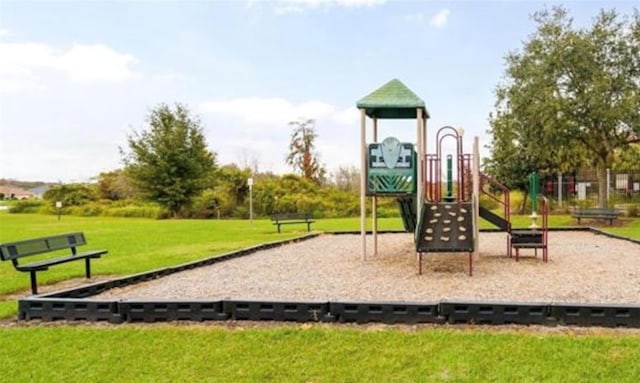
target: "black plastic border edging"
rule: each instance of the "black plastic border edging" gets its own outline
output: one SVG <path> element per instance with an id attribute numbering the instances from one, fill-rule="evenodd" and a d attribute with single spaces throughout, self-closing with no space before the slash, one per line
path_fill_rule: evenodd
<path id="1" fill-rule="evenodd" d="M 314 301 L 302 302 L 243 300 L 176 300 L 142 301 L 97 300 L 83 299 L 113 288 L 127 286 L 157 278 L 174 273 L 231 259 L 290 243 L 301 241 L 319 236 L 315 233 L 291 239 L 259 245 L 184 264 L 63 291 L 24 298 L 18 301 L 18 318 L 22 320 L 38 319 L 45 321 L 67 320 L 104 321 L 113 323 L 138 322 L 245 320 L 312 322 L 399 323 L 406 324 L 429 323 L 439 324 L 446 323 L 454 324 L 467 323 L 501 325 L 506 324 L 535 325 L 564 325 L 618 327 L 640 327 L 640 305 L 600 305 L 575 303 L 471 302 L 444 301 L 436 302 L 348 302 Z M 630 239 L 616 236 L 588 227 L 581 227 L 579 231 L 590 231 L 620 239 Z"/>

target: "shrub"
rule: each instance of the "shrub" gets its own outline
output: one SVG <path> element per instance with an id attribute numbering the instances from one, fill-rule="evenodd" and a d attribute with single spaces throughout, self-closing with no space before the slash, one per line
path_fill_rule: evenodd
<path id="1" fill-rule="evenodd" d="M 528 209 L 527 206 L 523 206 L 523 202 L 525 197 L 525 193 L 520 190 L 514 190 L 510 192 L 510 209 L 512 213 L 527 213 L 527 211 L 530 211 L 530 205 Z"/>
<path id="2" fill-rule="evenodd" d="M 45 206 L 45 202 L 38 200 L 25 199 L 27 200 L 20 200 L 15 202 L 9 209 L 9 213 L 36 213 L 40 212 L 41 208 Z"/>
<path id="3" fill-rule="evenodd" d="M 492 210 L 498 209 L 501 206 L 497 201 L 490 197 L 485 194 L 481 194 L 480 197 L 480 206 L 481 206 L 487 209 Z"/>
<path id="4" fill-rule="evenodd" d="M 96 203 L 89 204 L 85 204 L 80 206 L 72 206 L 66 209 L 65 208 L 65 213 L 70 215 L 77 216 L 89 217 L 94 216 L 98 216 L 102 215 L 104 209 L 100 205 Z"/>
<path id="5" fill-rule="evenodd" d="M 150 205 L 146 204 L 146 205 L 135 206 L 133 205 L 118 207 L 114 207 L 104 210 L 102 215 L 106 216 L 117 217 L 146 218 L 160 219 L 169 217 L 169 213 L 165 211 L 160 207 L 156 205 Z"/>

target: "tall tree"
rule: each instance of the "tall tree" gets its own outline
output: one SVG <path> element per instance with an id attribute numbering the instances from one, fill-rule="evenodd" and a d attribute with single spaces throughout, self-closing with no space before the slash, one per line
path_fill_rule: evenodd
<path id="1" fill-rule="evenodd" d="M 162 103 L 151 111 L 147 119 L 147 129 L 140 132 L 134 132 L 128 136 L 128 144 L 130 152 L 126 153 L 121 149 L 127 172 L 137 187 L 150 199 L 158 202 L 168 210 L 173 217 L 178 217 L 182 208 L 190 204 L 193 198 L 206 188 L 212 172 L 215 168 L 215 153 L 209 151 L 199 119 L 193 117 L 185 106 L 176 103 L 174 110 Z"/>
<path id="2" fill-rule="evenodd" d="M 290 121 L 288 125 L 293 127 L 289 148 L 289 153 L 286 159 L 287 163 L 293 167 L 295 171 L 300 173 L 302 177 L 313 181 L 319 183 L 324 179 L 326 171 L 319 161 L 319 155 L 315 149 L 315 140 L 317 137 L 315 130 L 315 120 L 302 118 L 297 121 Z"/>
<path id="3" fill-rule="evenodd" d="M 600 11 L 589 28 L 575 29 L 567 11 L 560 6 L 550 10 L 543 10 L 532 15 L 538 27 L 520 51 L 510 52 L 506 58 L 505 82 L 497 87 L 496 111 L 490 120 L 493 137 L 492 148 L 494 153 L 515 153 L 523 165 L 549 171 L 570 170 L 582 165 L 597 167 L 599 182 L 599 206 L 606 207 L 606 168 L 611 167 L 615 150 L 628 147 L 630 138 L 640 132 L 640 33 L 640 14 L 636 10 L 631 18 L 622 18 L 614 11 Z M 515 163 L 500 163 L 505 160 L 498 155 L 491 164 L 494 168 L 513 167 Z"/>

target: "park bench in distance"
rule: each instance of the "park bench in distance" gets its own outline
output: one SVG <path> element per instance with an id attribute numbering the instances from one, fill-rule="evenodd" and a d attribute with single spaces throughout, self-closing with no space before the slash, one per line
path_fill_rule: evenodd
<path id="1" fill-rule="evenodd" d="M 0 245 L 0 257 L 2 261 L 7 261 L 11 260 L 15 269 L 19 271 L 30 273 L 32 294 L 37 294 L 37 287 L 36 272 L 47 270 L 51 266 L 78 260 L 85 260 L 85 270 L 87 278 L 91 278 L 90 259 L 99 258 L 108 252 L 107 250 L 97 250 L 80 253 L 77 252 L 76 247 L 86 244 L 86 239 L 82 232 L 71 233 L 39 238 L 4 243 Z M 34 262 L 26 264 L 20 264 L 19 259 L 40 254 L 48 253 L 65 249 L 70 249 L 72 254 L 63 254 L 62 256 L 38 260 Z"/>
<path id="2" fill-rule="evenodd" d="M 277 226 L 278 233 L 282 232 L 281 231 L 280 226 L 286 224 L 294 224 L 307 223 L 307 231 L 310 231 L 310 227 L 313 222 L 312 217 L 310 213 L 286 213 L 284 214 L 275 214 L 271 216 L 271 220 L 273 224 Z"/>
<path id="3" fill-rule="evenodd" d="M 597 219 L 608 220 L 610 225 L 612 224 L 614 220 L 618 218 L 619 213 L 616 209 L 606 208 L 576 208 L 573 213 L 572 217 L 577 219 L 579 225 L 582 218 L 593 219 Z"/>

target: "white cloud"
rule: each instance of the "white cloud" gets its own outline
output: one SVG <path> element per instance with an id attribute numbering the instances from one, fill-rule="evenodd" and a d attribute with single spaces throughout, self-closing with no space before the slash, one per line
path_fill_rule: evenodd
<path id="1" fill-rule="evenodd" d="M 443 9 L 439 11 L 430 19 L 430 25 L 436 28 L 440 28 L 444 27 L 447 23 L 450 15 L 450 10 L 448 9 Z"/>
<path id="2" fill-rule="evenodd" d="M 333 105 L 320 101 L 311 101 L 295 104 L 281 98 L 262 98 L 253 97 L 222 101 L 208 101 L 200 104 L 197 109 L 202 113 L 236 118 L 245 123 L 263 125 L 286 127 L 287 123 L 302 117 L 328 121 L 340 124 L 348 124 L 357 121 L 358 115 L 357 109 L 351 108 L 344 110 L 338 110 Z"/>
<path id="3" fill-rule="evenodd" d="M 86 45 L 80 44 L 73 44 L 71 48 L 66 50 L 61 50 L 47 44 L 32 42 L 5 43 L 0 41 L 0 86 L 3 92 L 16 91 L 41 86 L 40 81 L 47 71 L 62 72 L 71 80 L 75 82 L 106 82 L 123 80 L 132 78 L 137 76 L 130 67 L 138 61 L 134 56 L 117 52 L 111 48 L 101 44 Z"/>
<path id="4" fill-rule="evenodd" d="M 302 117 L 316 120 L 316 131 L 318 135 L 317 149 L 321 154 L 321 160 L 331 170 L 343 164 L 356 164 L 358 159 L 358 124 L 360 113 L 354 106 L 343 109 L 322 101 L 314 100 L 295 104 L 281 97 L 263 98 L 253 97 L 229 100 L 204 102 L 197 106 L 197 111 L 201 114 L 215 151 L 219 153 L 219 158 L 222 163 L 229 163 L 238 160 L 238 153 L 249 150 L 260 160 L 259 165 L 261 170 L 269 170 L 281 173 L 292 170 L 283 160 L 288 150 L 291 128 L 288 123 Z"/>
<path id="5" fill-rule="evenodd" d="M 136 76 L 134 72 L 130 69 L 130 65 L 135 64 L 137 61 L 133 55 L 119 53 L 108 47 L 102 44 L 92 45 L 86 45 L 74 44 L 70 50 L 57 58 L 57 62 L 58 68 L 66 72 L 72 80 L 80 82 L 92 82 L 115 81 L 129 79 Z"/>
<path id="6" fill-rule="evenodd" d="M 274 12 L 278 15 L 303 12 L 309 9 L 316 9 L 322 7 L 339 7 L 354 8 L 373 7 L 384 4 L 387 0 L 280 0 L 275 2 L 275 7 Z M 251 1 L 248 4 L 249 8 L 252 3 Z"/>

